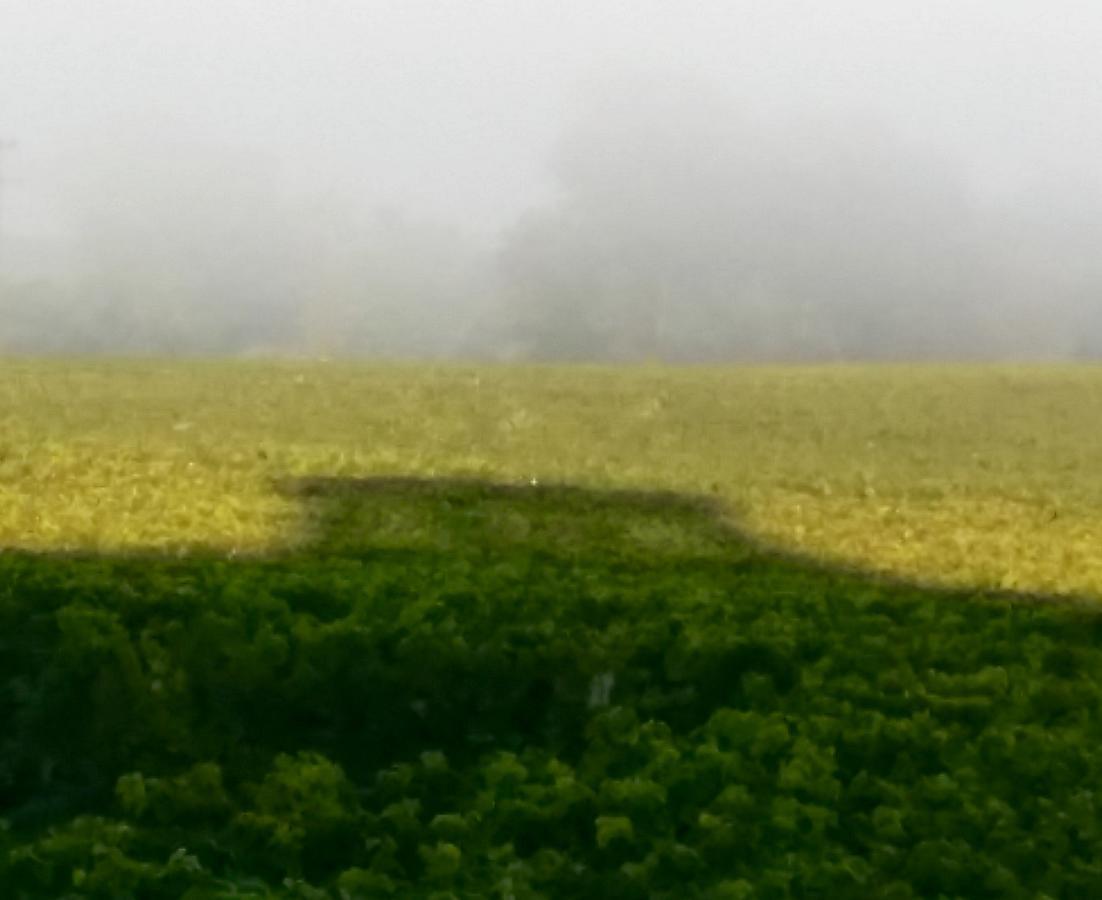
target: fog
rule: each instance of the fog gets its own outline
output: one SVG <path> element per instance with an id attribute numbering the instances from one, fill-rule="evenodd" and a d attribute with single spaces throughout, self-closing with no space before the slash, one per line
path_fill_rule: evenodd
<path id="1" fill-rule="evenodd" d="M 385 2 L 0 0 L 0 141 L 0 304 L 0 352 L 722 362 L 925 359 L 1081 359 L 1102 357 L 1102 59 L 1102 8 L 1093 3 L 959 2 L 586 2 Z"/>

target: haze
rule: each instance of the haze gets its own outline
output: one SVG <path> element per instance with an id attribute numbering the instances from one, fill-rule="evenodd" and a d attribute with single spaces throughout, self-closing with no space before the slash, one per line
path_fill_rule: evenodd
<path id="1" fill-rule="evenodd" d="M 0 0 L 0 138 L 14 142 L 3 154 L 0 192 L 0 351 L 17 353 L 296 354 L 357 357 L 713 361 L 909 359 L 1082 359 L 1102 354 L 1102 7 L 1093 2 L 678 2 L 659 0 L 381 2 Z"/>

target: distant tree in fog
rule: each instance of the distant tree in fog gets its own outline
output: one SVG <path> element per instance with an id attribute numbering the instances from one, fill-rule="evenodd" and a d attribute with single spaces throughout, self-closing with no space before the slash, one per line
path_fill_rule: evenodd
<path id="1" fill-rule="evenodd" d="M 648 358 L 719 360 L 950 357 L 996 352 L 1001 344 L 985 313 L 1012 270 L 992 228 L 950 165 L 899 142 L 870 122 L 752 120 L 709 87 L 668 84 L 608 92 L 584 110 L 564 136 L 555 157 L 557 201 L 533 212 L 507 234 L 500 256 L 504 302 L 516 342 L 537 356 L 561 358 Z"/>

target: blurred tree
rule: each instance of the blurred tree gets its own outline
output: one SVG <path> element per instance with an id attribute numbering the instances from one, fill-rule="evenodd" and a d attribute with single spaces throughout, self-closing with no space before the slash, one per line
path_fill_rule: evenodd
<path id="1" fill-rule="evenodd" d="M 517 341 L 537 355 L 561 358 L 798 359 L 955 355 L 976 344 L 982 254 L 976 248 L 976 218 L 961 183 L 947 165 L 912 152 L 868 122 L 755 123 L 709 86 L 668 83 L 599 93 L 560 140 L 553 169 L 558 185 L 557 201 L 531 214 L 506 236 L 501 253 L 502 290 Z"/>

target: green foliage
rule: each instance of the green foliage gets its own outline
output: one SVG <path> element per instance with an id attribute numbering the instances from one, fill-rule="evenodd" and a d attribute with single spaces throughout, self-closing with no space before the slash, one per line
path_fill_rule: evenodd
<path id="1" fill-rule="evenodd" d="M 1102 620 L 1092 608 L 914 588 L 813 566 L 751 549 L 720 527 L 701 504 L 668 497 L 400 482 L 304 484 L 318 523 L 318 544 L 292 555 L 253 559 L 0 555 L 0 885 L 4 897 L 178 898 L 573 897 L 587 898 L 1084 897 L 1102 893 L 1102 816 L 1095 789 L 1102 779 Z"/>

